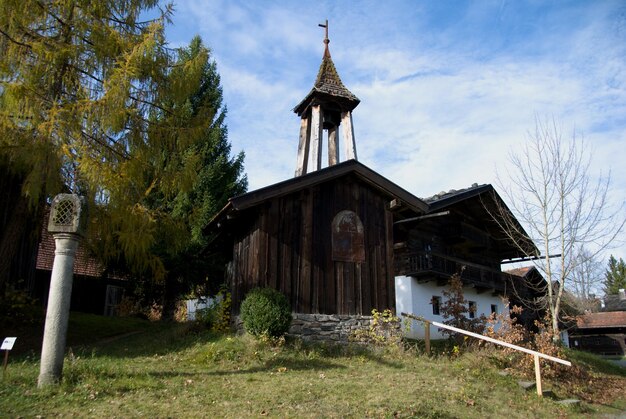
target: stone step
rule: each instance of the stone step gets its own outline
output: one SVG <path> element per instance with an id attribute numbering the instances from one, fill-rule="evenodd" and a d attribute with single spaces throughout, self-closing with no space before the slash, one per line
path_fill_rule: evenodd
<path id="1" fill-rule="evenodd" d="M 528 391 L 533 390 L 536 388 L 536 383 L 533 381 L 527 381 L 519 380 L 518 383 L 519 386 Z"/>
<path id="2" fill-rule="evenodd" d="M 528 391 L 535 390 L 536 388 L 536 382 L 532 381 L 526 381 L 520 380 L 517 382 L 519 386 Z M 571 406 L 580 405 L 580 400 L 576 399 L 562 399 L 555 402 L 562 405 Z M 549 397 L 556 400 L 557 398 L 556 394 L 551 390 L 543 390 L 543 397 Z"/>
<path id="3" fill-rule="evenodd" d="M 580 400 L 576 399 L 565 399 L 563 400 L 562 400 L 555 402 L 562 405 L 571 406 L 576 406 L 581 404 Z"/>

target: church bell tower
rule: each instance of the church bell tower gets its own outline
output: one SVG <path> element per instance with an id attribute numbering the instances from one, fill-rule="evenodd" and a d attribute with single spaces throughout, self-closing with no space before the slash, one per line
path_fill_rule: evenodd
<path id="1" fill-rule="evenodd" d="M 327 132 L 328 144 L 328 167 L 340 162 L 338 139 L 339 126 L 342 126 L 344 149 L 344 160 L 357 159 L 356 146 L 352 118 L 352 111 L 361 101 L 344 86 L 337 72 L 329 51 L 328 20 L 319 26 L 325 28 L 325 48 L 322 60 L 314 86 L 305 98 L 294 108 L 294 112 L 301 117 L 301 124 L 295 177 L 318 170 L 322 167 L 322 142 L 325 130 Z"/>

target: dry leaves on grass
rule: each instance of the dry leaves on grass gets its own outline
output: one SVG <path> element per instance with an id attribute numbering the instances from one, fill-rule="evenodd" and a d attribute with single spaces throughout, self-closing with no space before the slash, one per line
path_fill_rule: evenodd
<path id="1" fill-rule="evenodd" d="M 624 394 L 626 387 L 626 378 L 620 377 L 608 377 L 604 376 L 601 378 L 590 377 L 586 382 L 564 382 L 560 384 L 578 398 L 588 403 L 608 405 L 612 405 L 618 398 L 624 398 Z"/>

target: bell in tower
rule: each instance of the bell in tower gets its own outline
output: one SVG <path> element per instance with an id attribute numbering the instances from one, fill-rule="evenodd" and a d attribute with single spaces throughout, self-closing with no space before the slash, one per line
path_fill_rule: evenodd
<path id="1" fill-rule="evenodd" d="M 352 111 L 361 101 L 344 86 L 337 72 L 329 51 L 328 20 L 323 24 L 318 25 L 325 28 L 325 48 L 323 57 L 314 86 L 306 97 L 294 108 L 294 112 L 301 117 L 301 125 L 298 152 L 296 177 L 320 169 L 322 165 L 322 141 L 325 130 L 327 132 L 328 144 L 328 166 L 338 164 L 340 159 L 338 143 L 338 128 L 342 126 L 344 149 L 344 160 L 357 159 L 356 148 L 352 119 Z M 309 153 L 311 157 L 311 166 L 309 169 Z"/>

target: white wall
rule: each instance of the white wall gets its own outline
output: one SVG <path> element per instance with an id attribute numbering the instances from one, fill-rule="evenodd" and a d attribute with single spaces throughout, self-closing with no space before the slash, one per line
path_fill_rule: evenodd
<path id="1" fill-rule="evenodd" d="M 402 312 L 410 313 L 427 319 L 433 321 L 444 322 L 443 315 L 434 315 L 431 301 L 433 296 L 440 296 L 443 304 L 444 300 L 443 291 L 448 286 L 437 286 L 435 281 L 419 284 L 415 278 L 403 276 L 397 276 L 395 280 L 396 302 L 396 312 L 399 317 Z M 490 292 L 476 293 L 474 288 L 464 287 L 463 292 L 466 300 L 476 302 L 477 309 L 476 314 L 476 318 L 482 314 L 488 317 L 491 313 L 491 305 L 496 304 L 498 313 L 508 313 L 508 307 L 503 304 L 501 297 L 497 296 L 493 296 Z M 420 339 L 424 339 L 424 328 L 423 323 L 408 319 L 402 319 L 406 337 Z M 431 339 L 440 339 L 445 338 L 436 327 L 431 326 Z M 410 329 L 406 331 L 406 321 L 410 321 Z"/>
<path id="2" fill-rule="evenodd" d="M 219 295 L 216 297 L 201 297 L 196 299 L 186 300 L 187 308 L 187 321 L 192 321 L 196 320 L 196 311 L 207 309 L 217 303 L 221 302 L 223 296 Z"/>

